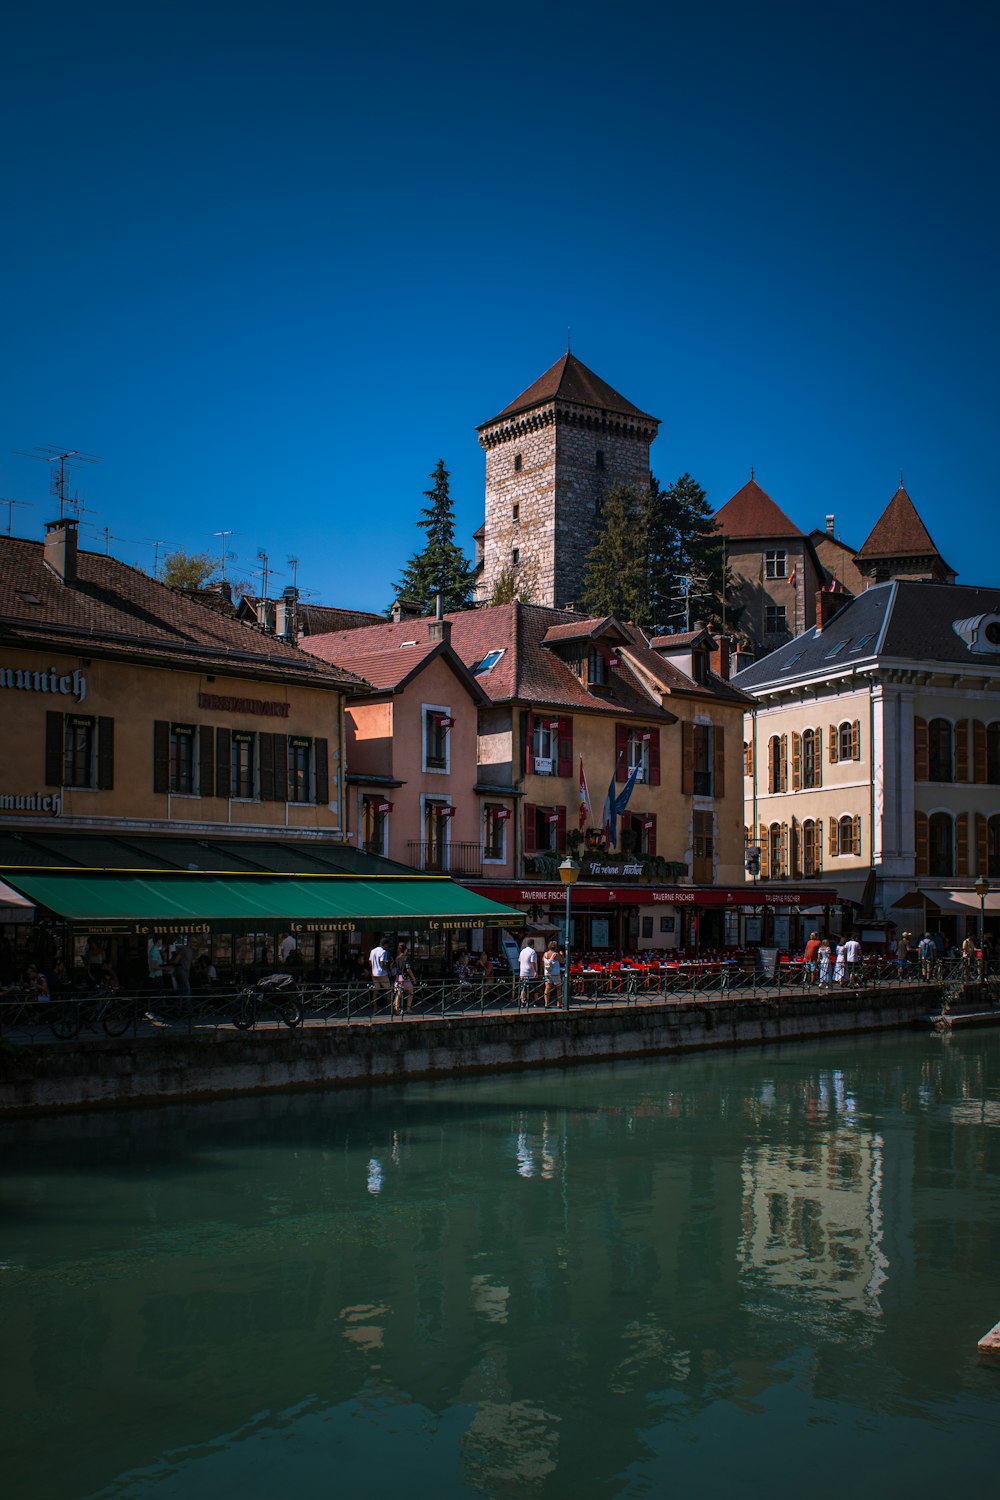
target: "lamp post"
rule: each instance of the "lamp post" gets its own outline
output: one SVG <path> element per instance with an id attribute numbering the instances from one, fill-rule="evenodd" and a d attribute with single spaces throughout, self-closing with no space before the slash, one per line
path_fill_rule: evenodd
<path id="1" fill-rule="evenodd" d="M 562 1009 L 569 1011 L 569 965 L 570 943 L 570 905 L 571 891 L 579 876 L 579 868 L 568 855 L 559 867 L 559 875 L 565 886 L 565 927 L 562 984 Z"/>
<path id="2" fill-rule="evenodd" d="M 983 977 L 985 968 L 984 939 L 985 907 L 985 899 L 990 890 L 988 881 L 983 877 L 978 877 L 975 887 L 975 892 L 980 900 L 979 928 L 978 932 L 979 942 L 979 963 L 980 981 Z"/>

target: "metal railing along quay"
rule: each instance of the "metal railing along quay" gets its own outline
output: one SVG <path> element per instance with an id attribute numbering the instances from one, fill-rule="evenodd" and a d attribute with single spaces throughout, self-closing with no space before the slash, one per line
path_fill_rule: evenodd
<path id="1" fill-rule="evenodd" d="M 168 1030 L 181 1034 L 363 1024 L 391 1024 L 465 1016 L 543 1011 L 546 987 L 542 979 L 523 981 L 510 974 L 483 976 L 418 981 L 412 992 L 379 990 L 364 978 L 317 983 L 292 978 L 283 988 L 254 985 L 198 992 L 188 998 L 176 992 L 98 992 L 41 999 L 28 995 L 0 996 L 0 1036 L 15 1045 L 149 1035 Z M 1000 1004 L 1000 960 L 970 966 L 960 960 L 936 962 L 927 976 L 916 963 L 901 973 L 895 962 L 864 963 L 841 983 L 820 986 L 800 963 L 786 966 L 773 977 L 760 975 L 752 966 L 720 962 L 678 964 L 667 967 L 611 965 L 600 971 L 570 968 L 569 1009 L 574 1012 L 610 1007 L 726 1001 L 795 1002 L 818 994 L 864 996 L 934 986 L 944 1000 L 966 985 L 986 985 L 993 1005 Z M 552 984 L 548 1007 L 554 1014 L 563 1010 L 562 985 Z"/>

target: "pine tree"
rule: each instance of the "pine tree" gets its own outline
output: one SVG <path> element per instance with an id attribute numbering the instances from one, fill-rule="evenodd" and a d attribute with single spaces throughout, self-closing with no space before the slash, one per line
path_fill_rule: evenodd
<path id="1" fill-rule="evenodd" d="M 664 492 L 653 478 L 648 499 L 648 593 L 645 613 L 647 629 L 652 633 L 684 629 L 697 618 L 718 626 L 724 617 L 728 627 L 735 624 L 739 609 L 723 603 L 729 582 L 723 578 L 724 544 L 703 488 L 686 472 Z"/>
<path id="2" fill-rule="evenodd" d="M 473 571 L 469 561 L 454 541 L 455 521 L 450 492 L 449 475 L 442 459 L 431 474 L 434 487 L 424 492 L 428 505 L 423 508 L 417 524 L 427 533 L 423 549 L 410 558 L 396 587 L 396 595 L 414 601 L 425 615 L 431 613 L 440 593 L 443 610 L 447 612 L 465 609 L 471 604 Z"/>
<path id="3" fill-rule="evenodd" d="M 648 499 L 637 486 L 616 483 L 604 494 L 599 537 L 585 562 L 583 600 L 584 609 L 597 616 L 614 615 L 623 621 L 641 622 L 646 616 Z"/>

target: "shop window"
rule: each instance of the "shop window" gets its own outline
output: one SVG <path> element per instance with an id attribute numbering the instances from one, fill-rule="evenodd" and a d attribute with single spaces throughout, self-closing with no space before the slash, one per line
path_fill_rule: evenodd
<path id="1" fill-rule="evenodd" d="M 787 554 L 785 550 L 771 550 L 765 552 L 764 558 L 765 568 L 765 579 L 784 579 L 787 575 Z"/>
<path id="2" fill-rule="evenodd" d="M 765 633 L 771 635 L 788 633 L 787 624 L 786 609 L 784 605 L 768 604 L 765 607 Z"/>
<path id="3" fill-rule="evenodd" d="M 927 728 L 928 742 L 928 773 L 930 781 L 951 783 L 954 779 L 953 738 L 953 726 L 949 720 L 942 718 L 936 718 L 929 721 Z"/>
<path id="4" fill-rule="evenodd" d="M 64 726 L 62 784 L 68 787 L 91 788 L 96 785 L 96 726 L 94 718 L 77 715 L 66 715 Z"/>
<path id="5" fill-rule="evenodd" d="M 452 721 L 446 709 L 423 707 L 424 730 L 424 770 L 445 771 L 449 770 L 449 733 Z"/>
<path id="6" fill-rule="evenodd" d="M 364 852 L 379 855 L 385 855 L 387 851 L 388 816 L 391 805 L 378 795 L 364 795 L 362 805 L 362 835 Z"/>
<path id="7" fill-rule="evenodd" d="M 931 814 L 928 820 L 928 842 L 929 874 L 933 876 L 952 876 L 954 872 L 954 825 L 951 815 L 943 812 Z"/>
<path id="8" fill-rule="evenodd" d="M 255 733 L 243 731 L 233 731 L 231 742 L 231 796 L 236 799 L 245 800 L 253 800 L 256 796 L 257 758 L 257 737 Z"/>
<path id="9" fill-rule="evenodd" d="M 483 819 L 483 861 L 503 863 L 506 859 L 506 831 L 509 814 L 507 809 L 499 806 L 487 804 L 484 808 Z"/>
<path id="10" fill-rule="evenodd" d="M 313 783 L 313 742 L 311 738 L 289 736 L 287 744 L 287 800 L 291 803 L 310 803 L 314 800 Z"/>
<path id="11" fill-rule="evenodd" d="M 194 726 L 185 724 L 171 724 L 169 734 L 169 789 L 171 793 L 182 795 L 192 795 L 197 791 L 196 768 L 196 744 L 197 738 Z"/>

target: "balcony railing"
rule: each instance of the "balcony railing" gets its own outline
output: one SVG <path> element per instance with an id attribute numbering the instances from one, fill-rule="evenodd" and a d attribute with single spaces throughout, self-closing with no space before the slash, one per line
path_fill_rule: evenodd
<path id="1" fill-rule="evenodd" d="M 407 846 L 407 861 L 413 868 L 459 876 L 480 876 L 482 872 L 482 852 L 479 843 L 463 842 L 438 843 L 410 840 Z"/>

